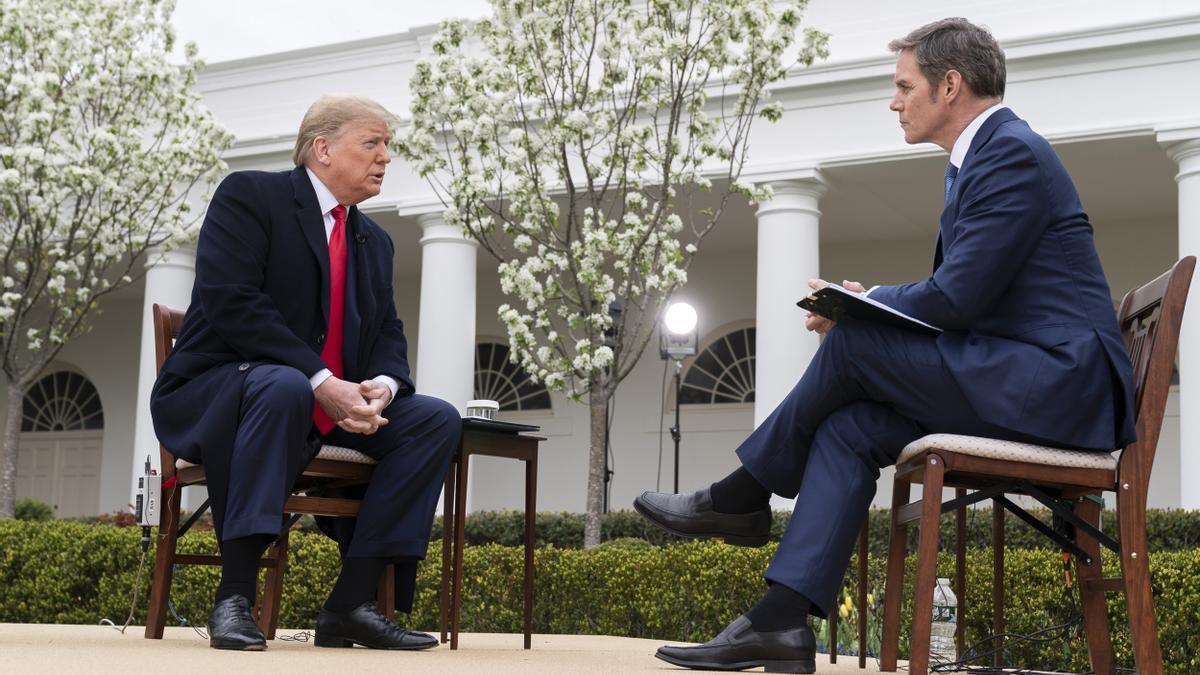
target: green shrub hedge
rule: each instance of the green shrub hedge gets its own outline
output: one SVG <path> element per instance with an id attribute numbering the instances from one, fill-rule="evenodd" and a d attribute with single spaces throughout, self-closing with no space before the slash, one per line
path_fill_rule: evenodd
<path id="1" fill-rule="evenodd" d="M 535 631 L 546 633 L 609 634 L 665 640 L 705 641 L 757 600 L 763 589 L 761 574 L 775 549 L 775 543 L 760 549 L 735 548 L 712 542 L 659 546 L 629 538 L 610 542 L 591 551 L 546 546 L 536 553 Z M 67 522 L 29 522 L 0 519 L 0 622 L 56 623 L 94 623 L 106 617 L 120 624 L 127 614 L 140 550 L 137 529 Z M 1194 627 L 1200 612 L 1200 550 L 1156 553 L 1151 559 L 1161 640 L 1170 673 L 1200 673 L 1200 636 Z M 471 632 L 520 632 L 522 549 L 495 545 L 468 547 L 464 567 L 463 631 Z M 1066 620 L 1075 614 L 1063 593 L 1060 555 L 1047 550 L 1010 550 L 1006 560 L 1007 629 L 1025 634 Z M 293 536 L 280 625 L 290 628 L 309 628 L 337 573 L 337 548 L 322 536 L 299 532 Z M 203 624 L 219 577 L 217 567 L 185 566 L 177 572 L 171 598 L 183 617 Z M 968 643 L 990 633 L 991 552 L 973 549 L 968 555 Z M 1044 669 L 1086 670 L 1086 646 L 1077 633 L 1065 646 L 1063 641 L 1012 647 L 1009 662 Z M 434 543 L 419 573 L 417 603 L 408 625 L 433 631 L 437 625 L 440 544 Z M 1122 597 L 1112 594 L 1109 603 L 1120 663 L 1132 665 Z M 881 610 L 885 558 L 873 555 L 870 565 L 876 616 Z M 181 540 L 181 551 L 197 552 L 214 549 L 212 532 L 197 532 Z M 144 577 L 136 621 L 144 621 L 149 579 Z M 855 618 L 851 613 L 840 633 L 847 645 Z M 947 577 L 954 566 L 949 554 L 943 554 L 941 573 Z M 905 595 L 905 617 L 911 610 L 911 591 Z M 906 645 L 909 620 L 905 619 L 901 645 Z M 852 593 L 853 579 L 848 575 L 846 593 Z"/>
<path id="2" fill-rule="evenodd" d="M 1188 550 L 1200 547 L 1200 512 L 1174 509 L 1154 509 L 1147 512 L 1148 547 L 1152 552 Z M 465 538 L 469 546 L 492 543 L 508 546 L 524 545 L 524 513 L 519 511 L 485 511 L 468 514 L 465 526 Z M 583 515 L 578 513 L 540 513 L 536 516 L 538 545 L 552 545 L 559 548 L 581 548 L 583 538 Z M 681 540 L 649 524 L 633 510 L 620 510 L 603 515 L 602 539 L 640 538 L 655 544 L 677 543 Z M 1042 549 L 1053 548 L 1049 540 L 1009 513 L 1006 519 L 1006 547 L 1018 549 Z M 967 531 L 968 547 L 983 548 L 991 546 L 992 511 L 987 508 L 967 510 Z M 871 509 L 869 517 L 869 541 L 871 556 L 885 556 L 887 551 L 890 509 Z M 779 540 L 791 514 L 783 511 L 776 511 L 770 536 L 774 542 Z M 954 519 L 948 516 L 942 520 L 942 547 L 947 550 L 953 546 Z M 1116 537 L 1116 520 L 1113 511 L 1104 511 L 1101 529 Z M 1040 509 L 1030 511 L 1045 523 L 1050 521 L 1049 510 Z M 916 545 L 917 529 L 909 528 L 910 545 Z M 440 537 L 441 523 L 439 518 L 434 525 L 434 537 Z"/>

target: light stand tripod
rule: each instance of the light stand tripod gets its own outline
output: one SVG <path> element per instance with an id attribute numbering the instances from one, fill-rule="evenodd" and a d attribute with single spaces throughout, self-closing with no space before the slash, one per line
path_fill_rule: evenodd
<path id="1" fill-rule="evenodd" d="M 675 363 L 674 385 L 675 389 L 675 421 L 670 431 L 674 444 L 674 493 L 679 494 L 679 477 L 681 430 L 680 418 L 681 406 L 681 383 L 682 360 L 697 353 L 699 334 L 695 309 L 686 303 L 679 302 L 669 306 L 664 314 L 659 346 L 660 356 L 665 360 L 669 358 Z"/>
<path id="2" fill-rule="evenodd" d="M 674 443 L 674 487 L 673 492 L 679 494 L 679 474 L 681 431 L 680 420 L 680 411 L 681 377 L 682 361 L 679 359 L 673 359 L 675 364 L 674 384 L 675 390 L 675 417 L 674 424 L 669 430 Z"/>

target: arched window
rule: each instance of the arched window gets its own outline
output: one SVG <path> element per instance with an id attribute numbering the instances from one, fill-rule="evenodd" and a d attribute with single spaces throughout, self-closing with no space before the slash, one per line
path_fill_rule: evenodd
<path id="1" fill-rule="evenodd" d="M 516 364 L 509 360 L 510 349 L 503 343 L 483 342 L 477 345 L 476 351 L 474 396 L 478 399 L 494 400 L 498 402 L 501 411 L 551 410 L 551 403 L 549 393 L 543 384 L 532 382 L 528 375 Z"/>
<path id="2" fill-rule="evenodd" d="M 683 404 L 744 403 L 752 403 L 755 399 L 755 343 L 756 329 L 751 326 L 730 331 L 709 343 L 694 359 L 684 373 L 679 400 Z"/>
<path id="3" fill-rule="evenodd" d="M 98 392 L 89 380 L 80 374 L 68 371 L 60 371 L 46 376 L 34 383 L 26 392 L 23 403 L 22 432 L 68 431 L 104 429 L 103 412 Z"/>

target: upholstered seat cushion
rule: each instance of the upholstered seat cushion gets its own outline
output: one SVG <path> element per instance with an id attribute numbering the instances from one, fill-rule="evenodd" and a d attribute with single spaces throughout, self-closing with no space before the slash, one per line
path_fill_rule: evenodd
<path id="1" fill-rule="evenodd" d="M 323 445 L 315 458 L 320 459 L 366 464 L 377 464 L 376 460 L 365 454 L 348 448 L 330 445 Z M 176 468 L 181 469 L 199 465 L 182 459 L 176 459 Z"/>
<path id="2" fill-rule="evenodd" d="M 930 434 L 915 440 L 904 448 L 897 461 L 898 466 L 928 450 L 941 449 L 961 454 L 985 458 L 1033 463 L 1056 467 L 1110 470 L 1116 470 L 1118 460 L 1111 452 L 1062 449 L 988 438 L 949 434 Z"/>

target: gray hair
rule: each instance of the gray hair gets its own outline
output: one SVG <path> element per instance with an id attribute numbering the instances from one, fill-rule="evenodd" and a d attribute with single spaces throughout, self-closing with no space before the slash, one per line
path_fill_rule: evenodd
<path id="1" fill-rule="evenodd" d="M 313 143 L 317 137 L 335 138 L 350 123 L 365 121 L 369 122 L 382 121 L 390 126 L 396 122 L 397 118 L 378 103 L 365 97 L 346 95 L 323 95 L 312 104 L 304 116 L 297 135 L 293 155 L 294 166 L 301 166 L 307 162 Z"/>
<path id="2" fill-rule="evenodd" d="M 964 18 L 952 17 L 933 22 L 916 29 L 903 38 L 892 40 L 887 47 L 896 53 L 913 48 L 919 67 L 931 85 L 936 86 L 951 68 L 959 72 L 971 91 L 977 96 L 985 98 L 1004 96 L 1006 80 L 1005 54 L 987 28 L 974 25 Z"/>

